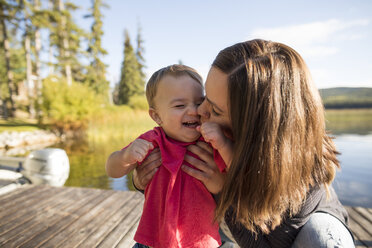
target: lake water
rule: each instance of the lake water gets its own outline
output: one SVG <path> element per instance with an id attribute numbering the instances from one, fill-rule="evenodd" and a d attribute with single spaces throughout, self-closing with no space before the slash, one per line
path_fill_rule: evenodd
<path id="1" fill-rule="evenodd" d="M 372 207 L 372 111 L 367 111 L 367 117 L 365 112 L 359 113 L 357 117 L 350 117 L 350 112 L 345 114 L 341 111 L 329 116 L 327 125 L 334 135 L 337 148 L 340 152 L 339 158 L 342 169 L 337 173 L 336 178 L 333 184 L 342 204 L 354 206 Z M 111 140 L 105 144 L 93 142 L 86 142 L 82 141 L 59 145 L 57 146 L 66 150 L 70 160 L 70 176 L 65 185 L 69 186 L 90 187 L 107 189 L 124 190 L 133 190 L 130 176 L 117 179 L 112 179 L 107 177 L 105 172 L 104 165 L 106 160 L 110 153 L 123 147 L 122 141 L 118 140 Z"/>
<path id="2" fill-rule="evenodd" d="M 342 203 L 346 205 L 369 207 L 372 208 L 372 135 L 342 134 L 344 135 L 337 135 L 335 141 L 337 147 L 341 154 L 338 159 L 341 161 L 341 170 L 337 173 L 336 178 L 333 184 L 338 195 Z"/>

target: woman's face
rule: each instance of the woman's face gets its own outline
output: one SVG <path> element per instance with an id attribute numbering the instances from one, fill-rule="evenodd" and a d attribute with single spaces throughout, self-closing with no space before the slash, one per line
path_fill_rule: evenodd
<path id="1" fill-rule="evenodd" d="M 205 99 L 202 104 L 198 108 L 198 112 L 201 116 L 201 122 L 213 122 L 217 123 L 221 125 L 223 129 L 231 131 L 231 123 L 230 114 L 228 106 L 228 75 L 216 68 L 212 67 L 209 72 L 206 81 L 205 86 L 205 90 L 206 94 Z"/>

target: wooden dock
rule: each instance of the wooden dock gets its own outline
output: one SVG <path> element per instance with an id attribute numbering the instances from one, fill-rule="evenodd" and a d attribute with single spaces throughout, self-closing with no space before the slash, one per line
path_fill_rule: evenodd
<path id="1" fill-rule="evenodd" d="M 0 196 L 0 247 L 109 247 L 122 247 L 129 248 L 134 245 L 133 237 L 142 211 L 143 201 L 143 195 L 139 193 L 85 188 L 40 186 L 28 185 L 19 188 L 9 193 Z M 350 227 L 356 238 L 356 247 L 372 247 L 372 209 L 357 207 L 346 207 L 350 217 Z"/>
<path id="2" fill-rule="evenodd" d="M 355 241 L 355 246 L 358 248 L 372 247 L 372 208 L 352 207 L 345 206 L 345 207 L 348 212 L 349 216 L 349 226 L 354 235 Z"/>
<path id="3" fill-rule="evenodd" d="M 142 212 L 143 200 L 143 195 L 135 192 L 66 187 L 36 186 L 28 185 L 17 189 L 0 197 L 0 247 L 97 247 L 132 247 L 134 243 L 133 238 Z"/>

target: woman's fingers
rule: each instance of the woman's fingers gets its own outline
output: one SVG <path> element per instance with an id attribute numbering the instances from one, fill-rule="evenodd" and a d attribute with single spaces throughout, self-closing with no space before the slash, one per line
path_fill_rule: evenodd
<path id="1" fill-rule="evenodd" d="M 137 166 L 133 174 L 133 181 L 135 185 L 138 189 L 145 189 L 148 183 L 149 183 L 156 172 L 158 168 L 161 164 L 161 157 L 159 149 L 154 149 L 151 153 L 143 162 L 140 166 Z"/>
<path id="2" fill-rule="evenodd" d="M 222 189 L 225 179 L 225 175 L 219 171 L 217 166 L 213 160 L 210 164 L 206 163 L 186 154 L 184 159 L 198 169 L 192 168 L 186 165 L 182 165 L 182 170 L 186 173 L 202 182 L 208 190 L 210 192 L 214 194 L 218 193 Z"/>
<path id="3" fill-rule="evenodd" d="M 213 173 L 213 170 L 204 162 L 198 159 L 186 154 L 184 158 L 185 160 L 186 161 L 191 164 L 205 174 Z M 188 167 L 191 169 L 193 168 Z M 200 178 L 199 180 L 201 180 Z M 204 177 L 205 179 L 205 176 Z"/>
<path id="4" fill-rule="evenodd" d="M 151 182 L 151 180 L 156 172 L 157 172 L 158 168 L 161 164 L 160 162 L 160 165 L 158 165 L 153 169 L 149 171 L 148 172 L 144 177 L 143 181 L 146 182 L 146 186 L 150 180 Z"/>
<path id="5" fill-rule="evenodd" d="M 147 166 L 145 165 L 154 161 L 154 160 L 158 160 L 161 159 L 161 156 L 159 148 L 155 148 L 145 160 L 142 164 L 142 165 Z"/>
<path id="6" fill-rule="evenodd" d="M 142 172 L 144 176 L 146 176 L 154 171 L 158 170 L 157 169 L 162 163 L 160 159 L 156 160 L 155 160 L 149 163 L 145 166 L 143 166 L 142 171 L 140 172 Z M 140 167 L 142 167 L 142 166 L 143 165 L 139 166 Z"/>
<path id="7" fill-rule="evenodd" d="M 194 145 L 190 145 L 187 149 L 191 152 L 198 156 L 199 156 L 199 158 L 207 163 L 212 163 L 213 159 L 213 150 L 207 143 L 203 142 L 198 142 Z"/>
<path id="8" fill-rule="evenodd" d="M 211 146 L 204 142 L 200 141 L 199 140 L 196 144 L 196 146 L 197 146 L 210 153 L 211 154 L 213 154 L 213 148 Z"/>
<path id="9" fill-rule="evenodd" d="M 181 166 L 182 170 L 191 176 L 203 182 L 204 182 L 206 178 L 205 177 L 205 173 L 201 171 L 196 170 L 188 166 L 184 165 Z"/>
<path id="10" fill-rule="evenodd" d="M 189 155 L 185 155 L 185 161 L 189 163 L 196 168 L 192 168 L 186 165 L 182 165 L 182 170 L 186 173 L 201 181 L 211 193 L 215 194 L 219 192 L 222 188 L 225 180 L 225 174 L 220 172 L 218 167 L 213 158 L 213 149 L 209 145 L 204 142 L 197 142 L 196 145 L 192 145 L 188 146 L 188 150 L 199 157 L 200 159 L 195 158 Z"/>
<path id="11" fill-rule="evenodd" d="M 142 176 L 141 178 L 138 176 L 138 172 L 136 168 L 133 172 L 133 176 L 132 178 L 134 186 L 137 190 L 145 190 L 146 186 L 147 185 L 142 183 L 142 182 L 144 178 Z"/>

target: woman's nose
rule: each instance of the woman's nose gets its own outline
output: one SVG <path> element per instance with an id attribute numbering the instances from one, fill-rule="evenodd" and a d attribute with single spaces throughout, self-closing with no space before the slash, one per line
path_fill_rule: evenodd
<path id="1" fill-rule="evenodd" d="M 206 105 L 206 103 L 207 105 L 206 100 L 204 100 L 201 105 L 200 104 L 197 110 L 198 114 L 202 117 L 204 118 L 209 119 L 210 115 L 210 114 Z"/>

